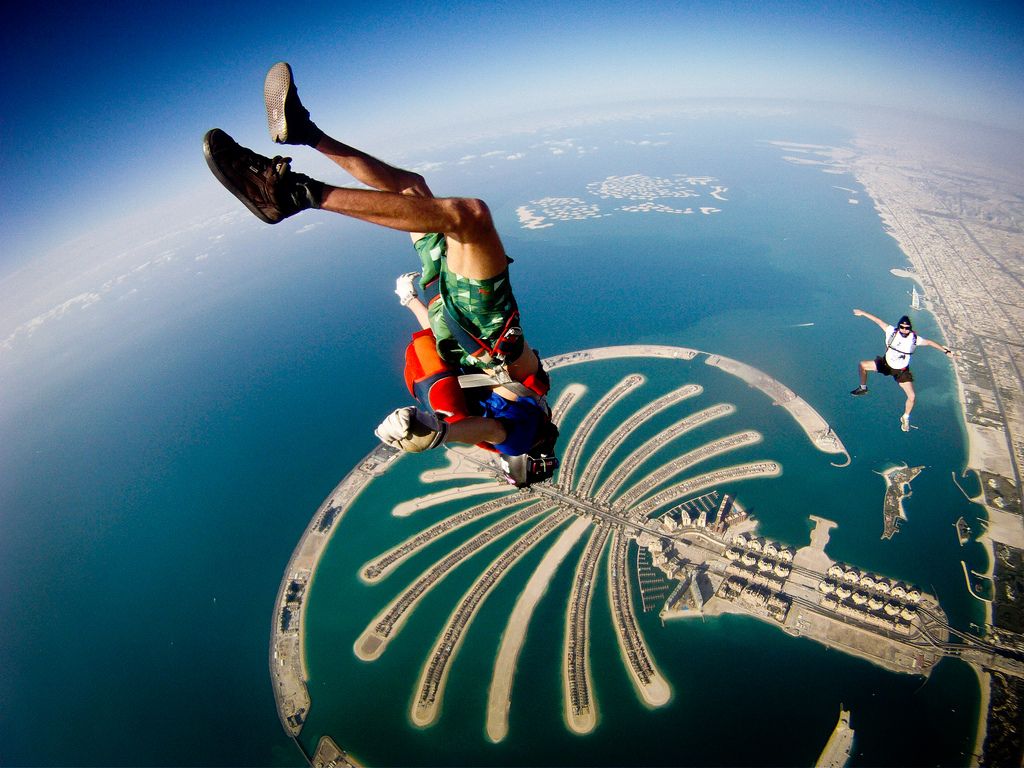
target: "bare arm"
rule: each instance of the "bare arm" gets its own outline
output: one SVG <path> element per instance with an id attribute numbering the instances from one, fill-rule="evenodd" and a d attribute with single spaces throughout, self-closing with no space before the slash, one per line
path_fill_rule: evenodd
<path id="1" fill-rule="evenodd" d="M 864 317 L 870 320 L 880 327 L 884 331 L 889 325 L 879 318 L 871 314 L 860 309 L 853 309 L 853 315 L 860 317 Z"/>
<path id="2" fill-rule="evenodd" d="M 428 311 L 426 307 L 420 299 L 414 297 L 405 305 L 415 317 L 421 329 L 427 329 L 430 327 Z"/>
<path id="3" fill-rule="evenodd" d="M 947 355 L 952 355 L 952 349 L 946 346 L 937 343 L 931 340 L 919 338 L 919 342 L 923 343 L 924 345 L 933 347 L 943 352 Z"/>
<path id="4" fill-rule="evenodd" d="M 470 416 L 449 425 L 447 437 L 447 441 L 471 444 L 486 442 L 493 445 L 503 443 L 507 438 L 507 432 L 504 426 L 498 420 L 490 418 L 477 416 Z"/>

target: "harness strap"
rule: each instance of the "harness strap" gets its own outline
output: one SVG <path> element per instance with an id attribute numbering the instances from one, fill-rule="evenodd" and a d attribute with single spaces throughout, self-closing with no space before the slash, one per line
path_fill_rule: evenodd
<path id="1" fill-rule="evenodd" d="M 518 396 L 530 397 L 535 399 L 544 398 L 550 389 L 550 380 L 546 371 L 538 363 L 538 370 L 519 381 L 512 379 L 508 373 L 506 365 L 497 368 L 493 374 L 483 373 L 465 373 L 458 376 L 460 387 L 464 389 L 483 387 L 503 386 Z"/>
<path id="2" fill-rule="evenodd" d="M 453 309 L 447 296 L 441 295 L 446 323 L 453 337 L 466 354 L 479 360 L 486 365 L 507 361 L 512 362 L 521 354 L 523 347 L 523 337 L 519 322 L 519 311 L 513 299 L 512 312 L 492 345 L 474 334 L 462 324 Z"/>
<path id="3" fill-rule="evenodd" d="M 420 285 L 421 299 L 425 305 L 428 305 L 438 298 L 440 290 L 440 275 L 433 277 L 426 285 Z"/>
<path id="4" fill-rule="evenodd" d="M 886 345 L 887 350 L 892 349 L 901 354 L 909 356 L 913 354 L 916 350 L 918 336 L 915 331 L 911 330 L 912 342 L 912 346 L 910 352 L 905 352 L 893 346 L 892 345 L 898 333 L 898 329 L 894 329 L 891 335 L 888 337 Z"/>
<path id="5" fill-rule="evenodd" d="M 490 387 L 500 385 L 505 386 L 511 383 L 517 383 L 512 381 L 505 372 L 503 376 L 494 375 L 483 373 L 472 373 L 468 374 L 462 374 L 458 377 L 461 388 L 466 389 L 480 387 Z"/>
<path id="6" fill-rule="evenodd" d="M 500 385 L 519 397 L 527 397 L 533 399 L 546 411 L 550 412 L 545 395 L 531 388 L 523 383 L 512 380 L 503 381 L 498 377 L 485 374 L 463 374 L 458 377 L 460 387 L 464 389 L 483 387 L 491 387 Z"/>

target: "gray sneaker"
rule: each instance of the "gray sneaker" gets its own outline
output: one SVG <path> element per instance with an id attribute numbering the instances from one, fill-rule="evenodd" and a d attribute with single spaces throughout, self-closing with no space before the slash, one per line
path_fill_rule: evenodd
<path id="1" fill-rule="evenodd" d="M 864 395 L 868 393 L 868 389 L 865 385 L 860 385 L 851 391 L 850 394 L 856 396 Z"/>
<path id="2" fill-rule="evenodd" d="M 325 134 L 310 120 L 309 113 L 302 105 L 295 86 L 290 65 L 284 62 L 279 62 L 271 67 L 266 76 L 264 87 L 264 96 L 269 132 L 273 142 L 283 144 L 316 146 Z"/>
<path id="3" fill-rule="evenodd" d="M 226 132 L 216 128 L 207 132 L 204 138 L 204 154 L 208 166 L 218 180 L 256 216 L 266 223 L 274 224 L 305 209 L 320 207 L 324 186 L 321 182 L 290 170 L 290 158 L 279 157 L 267 158 L 237 144 Z"/>

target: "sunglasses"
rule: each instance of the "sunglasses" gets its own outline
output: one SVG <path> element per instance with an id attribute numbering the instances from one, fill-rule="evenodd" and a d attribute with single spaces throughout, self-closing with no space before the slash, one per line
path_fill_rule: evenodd
<path id="1" fill-rule="evenodd" d="M 901 330 L 911 330 L 911 326 L 901 325 L 897 327 Z"/>

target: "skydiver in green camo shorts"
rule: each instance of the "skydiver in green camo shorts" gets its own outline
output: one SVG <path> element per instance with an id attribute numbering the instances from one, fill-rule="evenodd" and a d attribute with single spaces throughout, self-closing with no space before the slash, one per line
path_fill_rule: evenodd
<path id="1" fill-rule="evenodd" d="M 203 141 L 208 166 L 220 182 L 262 221 L 273 224 L 306 209 L 322 209 L 409 233 L 422 261 L 421 289 L 427 301 L 427 320 L 441 364 L 456 373 L 475 370 L 485 385 L 463 407 L 448 381 L 442 408 L 431 402 L 422 402 L 427 410 L 410 407 L 396 409 L 375 431 L 382 441 L 408 451 L 422 451 L 449 442 L 486 445 L 506 455 L 552 456 L 557 435 L 544 397 L 549 387 L 537 353 L 525 342 L 508 276 L 508 260 L 486 204 L 477 198 L 435 198 L 421 175 L 390 165 L 328 136 L 314 124 L 300 102 L 289 65 L 280 63 L 271 68 L 265 80 L 264 96 L 271 139 L 278 143 L 311 146 L 371 189 L 335 187 L 290 170 L 290 158 L 266 158 L 238 145 L 221 129 L 209 130 Z"/>
<path id="2" fill-rule="evenodd" d="M 478 279 L 464 277 L 453 271 L 447 258 L 447 243 L 444 234 L 430 233 L 416 240 L 414 246 L 421 260 L 420 288 L 429 302 L 427 308 L 430 328 L 434 331 L 439 352 L 443 358 L 454 365 L 479 366 L 481 361 L 461 347 L 450 326 L 456 322 L 461 328 L 474 328 L 481 339 L 499 338 L 517 309 L 506 267 L 503 272 L 490 278 Z"/>

